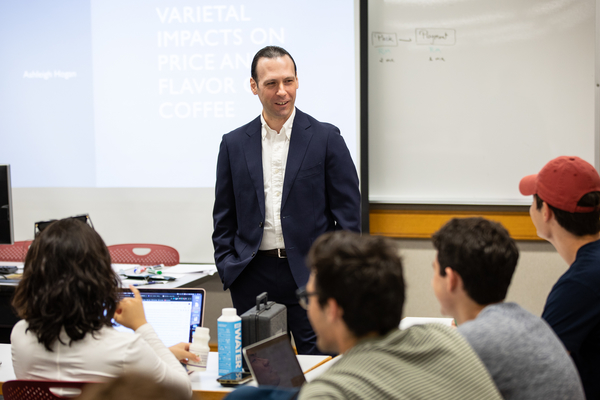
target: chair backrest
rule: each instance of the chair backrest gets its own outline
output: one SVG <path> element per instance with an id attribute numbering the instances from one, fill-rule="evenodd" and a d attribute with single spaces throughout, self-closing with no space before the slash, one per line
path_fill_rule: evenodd
<path id="1" fill-rule="evenodd" d="M 120 244 L 108 246 L 112 262 L 116 264 L 128 264 L 153 265 L 162 264 L 166 266 L 173 266 L 179 264 L 179 252 L 174 248 L 166 245 L 148 244 Z M 134 250 L 146 252 L 146 254 L 140 255 L 135 253 Z"/>
<path id="2" fill-rule="evenodd" d="M 91 382 L 76 382 L 54 381 L 22 380 L 13 380 L 5 382 L 2 386 L 2 393 L 5 400 L 46 400 L 69 399 L 76 399 L 81 393 L 81 388 Z"/>
<path id="3" fill-rule="evenodd" d="M 0 245 L 0 261 L 17 262 L 24 262 L 27 252 L 32 241 L 18 241 L 11 245 Z"/>

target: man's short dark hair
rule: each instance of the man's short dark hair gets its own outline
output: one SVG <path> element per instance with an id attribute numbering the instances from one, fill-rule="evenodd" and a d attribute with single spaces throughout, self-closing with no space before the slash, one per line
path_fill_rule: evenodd
<path id="1" fill-rule="evenodd" d="M 548 203 L 546 203 L 553 212 L 559 225 L 572 234 L 578 236 L 594 235 L 600 232 L 600 201 L 600 192 L 591 192 L 586 194 L 578 201 L 577 205 L 585 207 L 596 207 L 596 210 L 588 213 L 573 213 L 558 209 Z M 536 208 L 540 210 L 544 201 L 535 193 Z"/>
<path id="2" fill-rule="evenodd" d="M 260 58 L 268 58 L 272 59 L 287 56 L 285 55 L 289 56 L 293 63 L 294 67 L 294 72 L 296 76 L 297 72 L 296 65 L 292 56 L 284 49 L 280 47 L 276 46 L 267 46 L 258 51 L 255 55 L 252 61 L 251 68 L 251 75 L 258 86 L 257 65 Z"/>
<path id="3" fill-rule="evenodd" d="M 344 231 L 327 232 L 316 240 L 308 255 L 308 263 L 315 276 L 315 288 L 320 306 L 324 306 L 330 298 L 334 299 L 343 310 L 343 319 L 349 330 L 359 339 L 372 331 L 382 335 L 399 326 L 405 297 L 404 293 L 405 289 L 401 261 L 396 244 L 392 240 L 375 236 L 361 236 L 355 233 Z"/>
<path id="4" fill-rule="evenodd" d="M 463 281 L 464 289 L 472 300 L 481 305 L 485 305 L 499 302 L 505 299 L 516 266 L 519 255 L 516 244 L 504 227 L 499 223 L 478 217 L 460 219 L 454 218 L 433 235 L 433 243 L 438 253 L 439 272 L 442 277 L 446 275 L 445 269 L 449 267 L 460 275 Z"/>

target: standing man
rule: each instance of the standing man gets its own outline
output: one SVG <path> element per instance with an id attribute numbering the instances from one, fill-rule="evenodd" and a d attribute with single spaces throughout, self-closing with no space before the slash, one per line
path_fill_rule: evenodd
<path id="1" fill-rule="evenodd" d="M 255 306 L 257 294 L 267 290 L 270 299 L 287 306 L 288 326 L 293 335 L 299 355 L 316 352 L 315 337 L 305 312 L 296 299 L 295 290 L 305 285 L 309 275 L 304 259 L 313 241 L 324 232 L 336 230 L 360 231 L 360 196 L 356 170 L 339 129 L 332 125 L 320 122 L 299 110 L 294 106 L 298 81 L 295 62 L 289 53 L 281 47 L 269 46 L 260 50 L 252 60 L 250 85 L 253 93 L 259 97 L 263 107 L 261 115 L 251 122 L 223 136 L 217 163 L 213 240 L 216 264 L 225 289 L 230 289 L 234 306 L 240 314 Z"/>
<path id="2" fill-rule="evenodd" d="M 530 215 L 540 237 L 550 242 L 570 267 L 559 279 L 549 294 L 542 316 L 558 335 L 573 358 L 578 370 L 588 399 L 600 399 L 600 197 L 600 176 L 594 167 L 578 157 L 561 156 L 547 163 L 538 174 L 524 177 L 518 186 L 522 195 L 535 195 L 530 210 Z"/>

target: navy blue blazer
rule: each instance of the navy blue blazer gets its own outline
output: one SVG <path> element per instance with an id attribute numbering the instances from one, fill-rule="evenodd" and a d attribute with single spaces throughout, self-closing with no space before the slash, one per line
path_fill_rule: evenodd
<path id="1" fill-rule="evenodd" d="M 305 285 L 310 274 L 305 264 L 305 258 L 314 240 L 324 232 L 341 229 L 360 232 L 360 196 L 357 172 L 347 147 L 337 127 L 319 121 L 296 109 L 290 142 L 283 187 L 281 210 L 281 224 L 289 264 L 296 283 L 299 287 Z M 223 136 L 217 163 L 217 175 L 213 215 L 214 223 L 213 241 L 216 265 L 225 289 L 229 288 L 234 281 L 257 253 L 262 239 L 265 216 L 265 201 L 262 164 L 261 123 L 260 116 L 251 122 Z"/>

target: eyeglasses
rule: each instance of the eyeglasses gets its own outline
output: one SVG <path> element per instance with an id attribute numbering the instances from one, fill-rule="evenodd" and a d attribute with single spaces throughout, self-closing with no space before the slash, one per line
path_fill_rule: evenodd
<path id="1" fill-rule="evenodd" d="M 307 308 L 308 310 L 308 305 L 309 297 L 312 296 L 318 295 L 318 293 L 316 292 L 307 292 L 305 286 L 302 287 L 296 290 L 296 295 L 299 301 L 299 305 L 306 310 Z"/>

